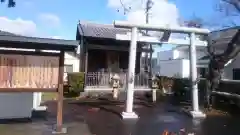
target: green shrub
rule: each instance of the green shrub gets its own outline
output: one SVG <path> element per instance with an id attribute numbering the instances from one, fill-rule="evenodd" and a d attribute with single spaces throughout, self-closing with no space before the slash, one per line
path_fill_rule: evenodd
<path id="1" fill-rule="evenodd" d="M 190 101 L 191 99 L 191 87 L 190 80 L 187 78 L 177 78 L 162 76 L 158 76 L 159 82 L 159 89 L 161 90 L 164 86 L 170 82 L 171 82 L 172 87 L 171 87 L 173 92 L 174 92 L 175 97 L 179 100 L 186 100 Z M 198 84 L 199 94 L 200 101 L 204 100 L 204 96 L 206 91 L 206 80 L 200 80 Z M 168 81 L 171 80 L 173 81 Z"/>
<path id="2" fill-rule="evenodd" d="M 69 92 L 78 93 L 83 92 L 84 90 L 84 73 L 82 72 L 79 72 L 75 73 L 69 73 L 68 76 L 68 82 Z"/>
<path id="3" fill-rule="evenodd" d="M 70 88 L 68 84 L 64 84 L 64 93 L 63 94 L 65 98 L 67 98 L 78 97 L 80 93 L 76 91 L 70 91 Z"/>

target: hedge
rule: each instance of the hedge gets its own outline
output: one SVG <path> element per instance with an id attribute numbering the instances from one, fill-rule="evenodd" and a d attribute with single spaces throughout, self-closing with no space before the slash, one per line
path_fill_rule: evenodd
<path id="1" fill-rule="evenodd" d="M 158 81 L 160 91 L 163 87 L 170 86 L 171 86 L 172 89 L 175 94 L 174 93 L 176 99 L 187 101 L 191 101 L 191 89 L 190 80 L 187 78 L 177 78 L 162 76 L 158 76 L 159 81 Z M 240 90 L 239 92 L 240 87 L 240 83 L 239 83 L 235 81 L 220 81 L 220 83 L 218 88 L 216 91 L 233 93 L 236 94 L 240 94 Z M 204 103 L 204 98 L 206 94 L 206 80 L 200 80 L 198 84 L 199 96 L 199 100 L 200 104 Z"/>
<path id="2" fill-rule="evenodd" d="M 69 95 L 70 96 L 76 96 L 80 94 L 80 92 L 83 92 L 84 90 L 84 75 L 86 75 L 82 72 L 77 72 L 73 73 L 68 73 L 67 78 L 68 78 L 68 82 L 66 86 L 65 84 L 65 94 Z"/>
<path id="3" fill-rule="evenodd" d="M 171 89 L 174 93 L 174 95 L 177 100 L 184 101 L 191 101 L 191 89 L 190 80 L 187 78 L 178 78 L 162 76 L 158 76 L 157 78 L 159 79 L 158 84 L 160 90 L 167 87 L 171 87 Z M 206 85 L 205 80 L 200 80 L 199 84 L 198 82 L 199 96 L 200 102 L 203 103 L 204 99 Z"/>

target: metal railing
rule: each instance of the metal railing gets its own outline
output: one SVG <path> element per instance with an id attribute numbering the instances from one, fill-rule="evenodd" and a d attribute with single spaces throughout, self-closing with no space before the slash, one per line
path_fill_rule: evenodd
<path id="1" fill-rule="evenodd" d="M 97 88 L 110 88 L 112 87 L 111 84 L 110 85 L 112 75 L 114 75 L 114 73 L 108 72 L 88 72 L 86 75 L 86 80 L 85 85 L 86 87 Z M 148 74 L 136 74 L 135 77 L 135 88 L 149 88 L 149 83 Z M 127 85 L 127 73 L 125 72 L 121 73 L 116 73 L 119 75 L 120 79 L 120 86 L 121 88 L 125 88 Z"/>

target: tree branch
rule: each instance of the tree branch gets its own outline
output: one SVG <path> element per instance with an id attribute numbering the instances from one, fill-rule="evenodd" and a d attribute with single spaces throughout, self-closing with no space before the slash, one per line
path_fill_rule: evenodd
<path id="1" fill-rule="evenodd" d="M 10 8 L 15 7 L 16 3 L 15 0 L 8 0 L 8 7 Z M 0 0 L 1 4 L 2 3 L 6 2 L 6 0 Z"/>
<path id="2" fill-rule="evenodd" d="M 223 55 L 226 56 L 228 57 L 226 59 L 230 60 L 231 59 L 235 58 L 238 54 L 240 51 L 240 44 L 239 46 L 240 40 L 240 32 L 238 32 L 236 36 L 234 38 L 231 43 L 228 44 L 227 48 L 224 52 Z"/>
<path id="3" fill-rule="evenodd" d="M 233 6 L 236 10 L 236 11 L 240 13 L 240 0 L 221 0 L 224 2 L 228 4 Z"/>

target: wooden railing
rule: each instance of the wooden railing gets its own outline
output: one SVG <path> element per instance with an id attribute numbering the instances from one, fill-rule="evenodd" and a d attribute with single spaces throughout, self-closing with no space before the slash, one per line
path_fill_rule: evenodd
<path id="1" fill-rule="evenodd" d="M 85 87 L 98 88 L 111 88 L 112 86 L 110 84 L 113 73 L 107 72 L 88 72 L 86 76 L 86 78 Z M 149 82 L 147 74 L 136 74 L 135 77 L 135 88 L 149 88 Z M 125 88 L 127 84 L 127 73 L 125 72 L 123 73 L 118 73 L 118 74 L 120 78 L 120 88 Z"/>

